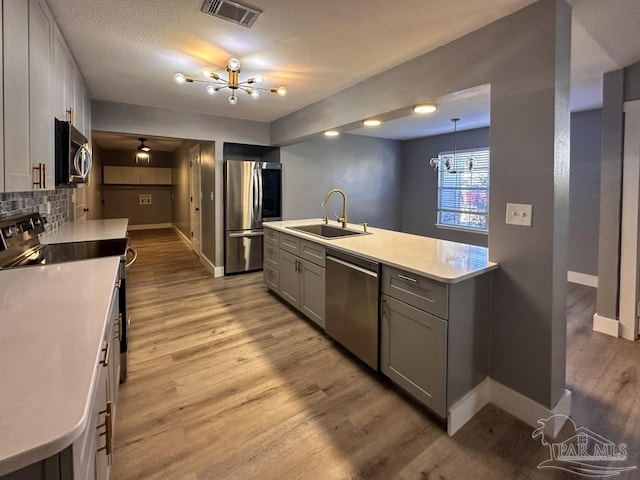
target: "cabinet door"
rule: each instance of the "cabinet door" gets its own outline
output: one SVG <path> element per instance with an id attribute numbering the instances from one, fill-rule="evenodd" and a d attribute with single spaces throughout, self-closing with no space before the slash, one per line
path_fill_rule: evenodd
<path id="1" fill-rule="evenodd" d="M 447 340 L 447 322 L 430 314 L 387 296 L 383 294 L 382 301 L 381 349 L 381 371 L 406 391 L 441 417 L 446 417 L 446 362 Z"/>
<path id="2" fill-rule="evenodd" d="M 54 189 L 54 139 L 53 130 L 54 124 L 51 112 L 51 100 L 53 19 L 46 5 L 40 0 L 29 0 L 29 147 L 31 167 L 45 165 L 45 181 L 40 184 L 40 189 Z M 36 180 L 44 173 L 40 170 L 35 173 Z"/>
<path id="3" fill-rule="evenodd" d="M 68 60 L 68 56 L 66 44 L 62 35 L 58 28 L 54 26 L 53 45 L 52 81 L 51 85 L 52 91 L 51 100 L 52 116 L 60 120 L 66 120 L 65 87 L 65 71 Z"/>
<path id="4" fill-rule="evenodd" d="M 300 277 L 301 285 L 301 298 L 300 307 L 304 314 L 324 329 L 325 323 L 325 268 L 319 266 L 307 260 L 299 260 L 301 267 Z"/>
<path id="5" fill-rule="evenodd" d="M 294 255 L 281 249 L 280 256 L 280 293 L 281 297 L 299 309 L 300 303 L 300 282 L 298 270 L 299 270 L 299 259 Z"/>
<path id="6" fill-rule="evenodd" d="M 84 113 L 85 87 L 83 83 L 82 77 L 78 69 L 75 69 L 74 82 L 75 83 L 74 90 L 74 101 L 73 105 L 74 111 L 74 126 L 82 133 L 86 136 L 84 121 Z"/>
<path id="7" fill-rule="evenodd" d="M 4 120 L 4 133 L 5 191 L 10 192 L 31 191 L 33 187 L 33 179 L 30 160 L 29 149 L 29 34 L 28 24 L 29 20 L 29 6 L 27 1 L 4 1 L 3 6 L 3 40 Z"/>

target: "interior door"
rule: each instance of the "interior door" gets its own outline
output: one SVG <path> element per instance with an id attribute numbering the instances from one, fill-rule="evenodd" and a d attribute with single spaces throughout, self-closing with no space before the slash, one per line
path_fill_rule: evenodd
<path id="1" fill-rule="evenodd" d="M 190 221 L 192 248 L 199 256 L 201 252 L 201 202 L 200 179 L 200 146 L 196 145 L 189 150 L 190 172 Z"/>

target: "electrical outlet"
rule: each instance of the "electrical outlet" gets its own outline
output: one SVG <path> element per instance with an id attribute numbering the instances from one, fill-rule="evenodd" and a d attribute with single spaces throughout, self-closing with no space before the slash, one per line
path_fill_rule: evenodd
<path id="1" fill-rule="evenodd" d="M 139 197 L 139 204 L 142 205 L 151 205 L 152 203 L 152 198 L 151 194 L 140 194 Z"/>
<path id="2" fill-rule="evenodd" d="M 523 226 L 532 226 L 532 205 L 528 204 L 507 203 L 506 210 L 506 222 L 507 224 Z"/>

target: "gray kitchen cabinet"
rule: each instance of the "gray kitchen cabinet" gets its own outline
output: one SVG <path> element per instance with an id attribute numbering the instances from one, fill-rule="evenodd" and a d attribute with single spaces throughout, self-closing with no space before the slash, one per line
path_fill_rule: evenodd
<path id="1" fill-rule="evenodd" d="M 265 236 L 263 273 L 265 285 L 324 329 L 325 307 L 325 251 L 324 246 L 284 233 L 276 231 L 265 226 Z"/>
<path id="2" fill-rule="evenodd" d="M 317 265 L 307 260 L 301 259 L 299 265 L 300 287 L 300 303 L 299 307 L 303 313 L 321 327 L 324 328 L 325 314 L 325 268 Z"/>
<path id="3" fill-rule="evenodd" d="M 301 290 L 300 286 L 299 267 L 299 258 L 285 250 L 280 250 L 280 288 L 279 292 L 280 296 L 296 308 L 300 308 L 300 294 Z"/>
<path id="4" fill-rule="evenodd" d="M 457 283 L 447 284 L 383 264 L 381 290 L 381 351 L 380 358 L 381 372 L 415 398 L 442 418 L 446 418 L 450 407 L 488 376 L 489 309 L 491 278 L 489 274 L 480 275 Z"/>
<path id="5" fill-rule="evenodd" d="M 405 390 L 440 416 L 446 417 L 446 370 L 447 322 L 421 310 L 386 295 L 382 295 L 381 320 L 381 371 Z"/>

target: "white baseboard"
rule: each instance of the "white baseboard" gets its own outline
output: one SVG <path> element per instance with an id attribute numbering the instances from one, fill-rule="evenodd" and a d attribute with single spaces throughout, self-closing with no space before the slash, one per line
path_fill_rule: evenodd
<path id="1" fill-rule="evenodd" d="M 454 434 L 476 414 L 491 401 L 491 379 L 488 377 L 450 408 L 448 414 L 447 429 L 450 436 Z"/>
<path id="2" fill-rule="evenodd" d="M 199 256 L 201 262 L 210 273 L 215 277 L 219 277 L 224 276 L 224 268 L 222 267 L 216 267 L 208 258 L 203 255 Z"/>
<path id="3" fill-rule="evenodd" d="M 538 419 L 546 419 L 558 414 L 564 415 L 559 417 L 554 417 L 545 424 L 544 434 L 552 438 L 556 437 L 566 420 L 571 413 L 571 392 L 565 389 L 564 393 L 553 409 L 549 409 L 521 394 L 493 380 L 491 386 L 491 402 L 498 407 L 535 428 L 540 427 Z"/>
<path id="4" fill-rule="evenodd" d="M 128 230 L 133 231 L 138 230 L 161 229 L 166 228 L 170 228 L 173 226 L 169 223 L 159 223 L 157 224 L 147 224 L 133 225 L 129 224 L 127 228 Z"/>
<path id="5" fill-rule="evenodd" d="M 189 238 L 178 228 L 174 225 L 172 225 L 173 230 L 177 233 L 180 238 L 189 248 L 190 249 L 192 248 L 192 244 Z"/>
<path id="6" fill-rule="evenodd" d="M 567 271 L 567 279 L 569 282 L 583 285 L 596 288 L 598 287 L 598 276 L 591 275 L 572 271 Z"/>
<path id="7" fill-rule="evenodd" d="M 546 435 L 552 438 L 556 437 L 571 412 L 571 392 L 565 389 L 564 394 L 553 409 L 549 409 L 538 403 L 488 377 L 449 409 L 448 418 L 448 434 L 453 435 L 478 412 L 487 404 L 491 403 L 535 428 L 540 428 L 539 419 L 550 419 L 545 425 L 544 431 Z M 557 414 L 561 414 L 566 416 L 552 417 Z"/>
<path id="8" fill-rule="evenodd" d="M 618 338 L 620 329 L 620 324 L 618 320 L 608 318 L 595 313 L 593 317 L 593 330 L 597 332 L 601 333 Z"/>

